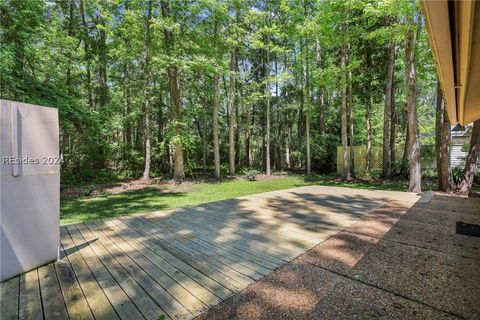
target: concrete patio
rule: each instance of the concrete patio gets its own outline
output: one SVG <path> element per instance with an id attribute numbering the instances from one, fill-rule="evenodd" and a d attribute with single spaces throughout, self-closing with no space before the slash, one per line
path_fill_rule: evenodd
<path id="1" fill-rule="evenodd" d="M 480 223 L 480 200 L 424 196 L 409 193 L 310 186 L 238 198 L 187 208 L 148 213 L 122 218 L 90 222 L 61 228 L 62 259 L 11 279 L 1 284 L 1 305 L 2 319 L 77 319 L 158 319 L 162 316 L 173 319 L 187 319 L 199 316 L 204 319 L 250 318 L 352 318 L 379 317 L 394 318 L 403 315 L 420 318 L 441 316 L 467 318 L 479 318 L 478 298 L 480 294 L 479 265 L 479 238 L 455 235 L 455 221 Z"/>

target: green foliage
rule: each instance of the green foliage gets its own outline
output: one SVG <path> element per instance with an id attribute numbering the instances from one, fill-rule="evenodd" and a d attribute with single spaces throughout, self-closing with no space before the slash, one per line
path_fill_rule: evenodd
<path id="1" fill-rule="evenodd" d="M 256 170 L 250 170 L 246 172 L 245 177 L 246 175 L 247 180 L 251 181 L 255 181 L 257 180 L 257 176 L 259 172 Z"/>
<path id="2" fill-rule="evenodd" d="M 464 171 L 462 167 L 456 166 L 451 169 L 452 175 L 453 180 L 455 184 L 459 184 L 462 180 L 464 177 Z"/>
<path id="3" fill-rule="evenodd" d="M 405 109 L 404 42 L 406 16 L 420 17 L 416 2 L 407 0 L 389 1 L 263 1 L 194 0 L 190 1 L 169 1 L 169 16 L 164 16 L 159 1 L 154 1 L 151 20 L 151 118 L 152 174 L 158 176 L 170 174 L 172 153 L 177 148 L 183 148 L 185 173 L 192 177 L 200 170 L 211 170 L 213 159 L 212 101 L 214 74 L 220 77 L 219 139 L 221 164 L 228 163 L 228 134 L 231 129 L 227 107 L 230 95 L 230 80 L 235 77 L 234 101 L 236 116 L 235 148 L 237 168 L 246 167 L 264 168 L 264 143 L 266 135 L 266 99 L 270 102 L 271 165 L 278 169 L 304 170 L 306 163 L 306 110 L 310 112 L 312 168 L 319 172 L 335 172 L 336 148 L 340 143 L 341 78 L 344 72 L 352 72 L 352 98 L 355 145 L 365 145 L 367 117 L 372 123 L 372 144 L 382 144 L 383 112 L 389 43 L 395 42 L 397 49 L 395 68 L 396 144 L 402 144 L 405 139 Z M 140 177 L 145 164 L 145 60 L 147 13 L 147 2 L 134 0 L 81 1 L 2 0 L 0 4 L 0 98 L 59 108 L 60 119 L 60 146 L 64 161 L 62 168 L 62 185 L 87 184 L 96 176 L 102 176 L 108 172 L 114 177 Z M 434 113 L 436 73 L 422 20 L 416 20 L 419 29 L 415 47 L 419 121 L 422 146 L 433 142 L 430 133 L 434 131 Z M 180 111 L 177 119 L 172 121 L 172 98 L 168 80 L 170 67 L 177 67 L 180 92 Z M 319 92 L 324 98 L 325 131 L 319 131 Z M 340 55 L 347 44 L 349 49 L 346 67 L 340 67 Z M 230 70 L 232 53 L 236 54 L 236 65 Z M 289 149 L 291 166 L 287 169 L 286 150 Z M 422 157 L 431 156 L 428 150 L 422 148 Z M 172 45 L 166 45 L 169 31 L 172 37 Z M 320 56 L 317 60 L 317 42 Z"/>

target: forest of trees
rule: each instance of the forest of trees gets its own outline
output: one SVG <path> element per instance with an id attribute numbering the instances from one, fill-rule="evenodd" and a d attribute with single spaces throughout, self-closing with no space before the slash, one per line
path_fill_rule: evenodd
<path id="1" fill-rule="evenodd" d="M 383 150 L 383 177 L 409 176 L 409 190 L 420 191 L 420 145 L 433 145 L 437 118 L 437 129 L 450 127 L 441 110 L 443 102 L 422 16 L 416 2 L 411 0 L 379 1 L 345 0 L 177 0 L 2 0 L 0 11 L 1 27 L 0 66 L 1 98 L 58 108 L 61 122 L 60 138 L 64 177 L 93 177 L 107 171 L 131 178 L 167 176 L 179 181 L 203 172 L 217 178 L 255 168 L 269 175 L 274 170 L 292 170 L 327 173 L 335 171 L 337 146 L 343 146 L 343 163 L 346 180 L 360 174 L 370 174 L 372 148 L 379 145 Z M 366 172 L 356 172 L 353 163 L 353 145 L 366 145 Z M 400 156 L 395 150 L 406 150 Z"/>

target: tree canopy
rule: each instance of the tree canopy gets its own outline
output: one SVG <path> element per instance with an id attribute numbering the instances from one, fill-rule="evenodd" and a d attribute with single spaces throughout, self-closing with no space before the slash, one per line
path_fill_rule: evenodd
<path id="1" fill-rule="evenodd" d="M 61 150 L 64 161 L 62 170 L 70 176 L 87 177 L 108 170 L 130 177 L 171 175 L 179 180 L 203 171 L 218 177 L 247 168 L 265 171 L 288 169 L 323 172 L 336 171 L 337 146 L 365 145 L 366 149 L 367 172 L 357 172 L 345 149 L 344 159 L 352 175 L 370 173 L 373 148 L 383 146 L 385 176 L 408 172 L 408 157 L 394 151 L 408 149 L 408 128 L 418 124 L 418 132 L 412 129 L 410 139 L 419 139 L 422 145 L 433 144 L 435 105 L 437 94 L 437 78 L 421 14 L 414 0 L 304 0 L 300 1 L 282 0 L 198 0 L 180 1 L 158 0 L 67 0 L 63 1 L 3 0 L 1 4 L 0 63 L 1 98 L 59 108 L 61 123 Z"/>

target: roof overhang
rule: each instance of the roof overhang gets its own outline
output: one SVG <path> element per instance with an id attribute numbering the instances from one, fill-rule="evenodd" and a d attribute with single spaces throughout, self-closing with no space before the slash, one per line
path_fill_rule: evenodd
<path id="1" fill-rule="evenodd" d="M 480 119 L 480 2 L 473 1 L 421 0 L 421 6 L 426 22 L 426 26 L 445 100 L 449 117 L 451 123 L 467 124 L 476 120 Z"/>

